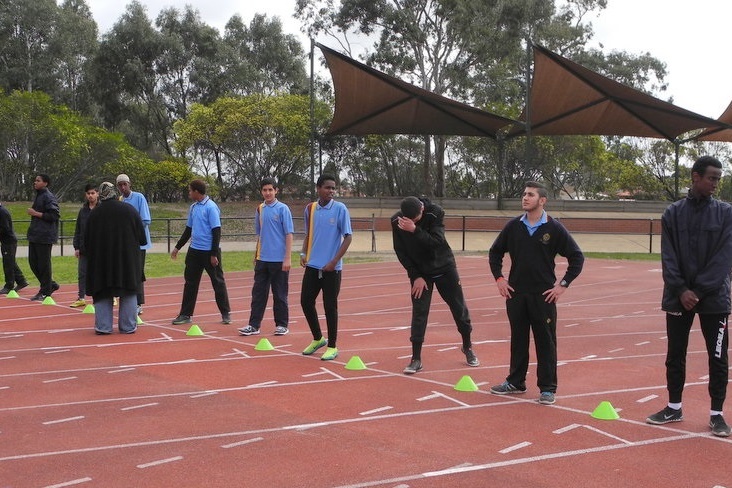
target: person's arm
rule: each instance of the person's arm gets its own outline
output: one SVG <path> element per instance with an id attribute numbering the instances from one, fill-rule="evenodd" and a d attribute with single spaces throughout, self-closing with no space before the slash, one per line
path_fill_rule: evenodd
<path id="1" fill-rule="evenodd" d="M 709 253 L 711 258 L 702 269 L 699 270 L 694 281 L 693 290 L 700 301 L 706 295 L 717 293 L 722 286 L 729 275 L 732 261 L 732 207 L 725 203 L 719 208 L 719 214 L 714 223 L 720 226 L 721 230 L 713 243 L 713 248 Z"/>
<path id="2" fill-rule="evenodd" d="M 176 259 L 179 251 L 188 241 L 192 234 L 192 228 L 187 225 L 177 243 L 174 248 L 171 252 L 171 258 Z"/>
<path id="3" fill-rule="evenodd" d="M 326 264 L 323 268 L 323 271 L 333 271 L 340 260 L 344 256 L 348 249 L 352 241 L 352 235 L 350 234 L 345 235 L 337 252 L 333 259 Z"/>
<path id="4" fill-rule="evenodd" d="M 508 238 L 510 230 L 511 220 L 502 230 L 496 238 L 489 250 L 489 267 L 494 278 L 500 295 L 505 298 L 511 298 L 511 294 L 514 290 L 507 280 L 503 275 L 503 258 L 508 249 Z"/>
<path id="5" fill-rule="evenodd" d="M 420 273 L 416 263 L 414 261 L 410 255 L 407 247 L 400 233 L 407 232 L 399 228 L 398 221 L 400 214 L 398 214 L 394 216 L 393 215 L 391 223 L 392 228 L 393 248 L 400 263 L 406 271 L 411 282 L 420 277 Z"/>

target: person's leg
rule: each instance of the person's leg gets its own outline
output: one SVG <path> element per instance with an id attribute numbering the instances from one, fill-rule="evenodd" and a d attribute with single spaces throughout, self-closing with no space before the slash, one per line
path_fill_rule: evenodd
<path id="1" fill-rule="evenodd" d="M 43 295 L 50 296 L 54 292 L 58 285 L 54 289 L 52 281 L 52 265 L 51 254 L 52 244 L 36 244 L 36 249 L 38 262 L 36 266 L 38 271 L 37 277 L 41 285 L 41 291 Z"/>
<path id="2" fill-rule="evenodd" d="M 12 256 L 12 264 L 14 271 L 14 279 L 20 289 L 28 286 L 28 282 L 22 271 L 18 265 L 16 260 L 17 252 L 17 242 L 14 242 L 9 245 L 10 253 L 11 258 Z"/>
<path id="3" fill-rule="evenodd" d="M 669 395 L 669 403 L 681 403 L 685 383 L 686 363 L 686 357 L 690 331 L 695 313 L 691 312 L 684 312 L 682 313 L 666 313 L 667 351 L 665 364 L 666 368 L 667 388 Z"/>
<path id="4" fill-rule="evenodd" d="M 270 269 L 264 261 L 257 260 L 255 264 L 254 277 L 251 294 L 250 315 L 248 325 L 259 330 L 266 308 L 268 299 L 270 284 Z"/>
<path id="5" fill-rule="evenodd" d="M 210 258 L 210 253 L 205 262 L 205 269 L 210 279 L 214 291 L 216 304 L 222 316 L 229 314 L 231 310 L 229 300 L 222 264 L 220 248 L 217 254 L 219 265 L 215 267 L 211 265 Z"/>
<path id="6" fill-rule="evenodd" d="M 95 296 L 94 300 L 95 316 L 95 332 L 102 334 L 111 334 L 113 331 L 113 299 L 109 297 L 100 298 Z"/>
<path id="7" fill-rule="evenodd" d="M 118 323 L 119 333 L 128 334 L 134 333 L 137 329 L 137 296 L 135 292 L 130 294 L 119 297 Z"/>
<path id="8" fill-rule="evenodd" d="M 338 327 L 338 300 L 341 284 L 341 271 L 332 271 L 330 272 L 323 272 L 321 281 L 322 285 L 324 310 L 328 334 L 328 348 L 336 348 Z"/>
<path id="9" fill-rule="evenodd" d="M 79 299 L 85 299 L 86 295 L 86 285 L 87 263 L 87 259 L 85 255 L 80 255 L 78 259 L 78 265 L 77 269 L 78 273 L 78 295 Z"/>
<path id="10" fill-rule="evenodd" d="M 464 350 L 472 348 L 471 338 L 472 326 L 468 308 L 466 304 L 459 276 L 457 269 L 452 269 L 435 280 L 435 285 L 439 293 L 450 309 L 452 315 L 462 339 L 462 346 Z"/>
<path id="11" fill-rule="evenodd" d="M 11 248 L 11 243 L 0 243 L 0 254 L 2 254 L 2 262 L 4 278 L 5 281 L 4 286 L 7 290 L 13 290 L 15 283 L 15 258 Z"/>
<path id="12" fill-rule="evenodd" d="M 303 313 L 313 336 L 313 339 L 317 341 L 323 338 L 322 331 L 319 322 L 317 310 L 315 305 L 316 299 L 321 290 L 322 285 L 322 281 L 319 277 L 320 270 L 306 266 L 303 276 L 300 301 Z"/>
<path id="13" fill-rule="evenodd" d="M 202 255 L 204 259 L 208 257 L 207 254 L 189 248 L 186 254 L 184 276 L 185 281 L 180 312 L 181 315 L 192 317 L 195 308 L 200 282 L 205 265 L 202 261 Z"/>
<path id="14" fill-rule="evenodd" d="M 556 328 L 557 312 L 555 303 L 547 303 L 543 295 L 534 294 L 527 297 L 532 301 L 528 305 L 529 318 L 533 334 L 537 359 L 537 382 L 540 392 L 547 392 L 556 393 L 557 385 L 557 349 Z"/>
<path id="15" fill-rule="evenodd" d="M 699 314 L 700 322 L 708 354 L 709 379 L 708 390 L 710 397 L 712 411 L 722 412 L 725 399 L 729 376 L 728 353 L 728 314 Z"/>
<path id="16" fill-rule="evenodd" d="M 146 250 L 142 249 L 140 251 L 141 280 L 138 285 L 137 296 L 137 305 L 140 306 L 145 303 L 145 298 L 144 283 L 146 280 L 145 272 L 146 254 Z"/>
<path id="17" fill-rule="evenodd" d="M 423 343 L 425 338 L 426 330 L 431 303 L 432 294 L 434 287 L 434 282 L 427 282 L 427 289 L 425 289 L 419 298 L 415 298 L 411 293 L 413 282 L 410 281 L 410 295 L 412 306 L 412 312 L 410 326 L 410 342 L 412 346 L 412 360 L 421 360 L 421 352 Z"/>
<path id="18" fill-rule="evenodd" d="M 289 307 L 288 303 L 289 285 L 289 271 L 282 271 L 282 263 L 269 263 L 272 278 L 271 282 L 273 301 L 273 311 L 275 326 L 279 326 L 287 328 L 289 324 Z"/>
<path id="19" fill-rule="evenodd" d="M 514 294 L 513 297 L 506 300 L 507 313 L 510 325 L 511 336 L 510 339 L 510 365 L 509 374 L 506 380 L 513 386 L 521 390 L 527 388 L 525 384 L 529 361 L 529 340 L 530 324 L 527 309 L 527 294 Z"/>

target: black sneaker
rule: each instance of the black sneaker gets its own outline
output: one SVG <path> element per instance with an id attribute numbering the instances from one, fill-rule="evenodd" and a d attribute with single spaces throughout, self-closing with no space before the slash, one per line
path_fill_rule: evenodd
<path id="1" fill-rule="evenodd" d="M 471 348 L 466 349 L 462 347 L 461 351 L 465 354 L 466 358 L 467 365 L 472 367 L 476 367 L 480 365 L 480 363 L 478 359 Z"/>
<path id="2" fill-rule="evenodd" d="M 415 359 L 413 359 L 410 363 L 403 371 L 404 374 L 414 374 L 419 371 L 423 369 L 422 365 L 421 360 Z"/>
<path id="3" fill-rule="evenodd" d="M 32 301 L 43 301 L 46 297 L 42 292 L 38 292 L 38 293 L 29 299 Z"/>
<path id="4" fill-rule="evenodd" d="M 172 324 L 175 325 L 189 324 L 192 321 L 190 316 L 184 315 L 181 314 L 172 321 Z"/>
<path id="5" fill-rule="evenodd" d="M 60 285 L 58 283 L 54 282 L 52 282 L 51 287 L 51 294 L 50 292 L 48 296 L 51 296 L 53 292 L 54 292 L 60 289 Z"/>
<path id="6" fill-rule="evenodd" d="M 222 313 L 222 318 L 221 323 L 226 325 L 231 324 L 231 318 L 229 313 L 224 313 L 223 315 Z"/>
<path id="7" fill-rule="evenodd" d="M 4 288 L 0 289 L 0 295 L 5 295 L 9 293 L 12 289 L 7 287 L 2 287 Z"/>
<path id="8" fill-rule="evenodd" d="M 26 283 L 19 284 L 15 287 L 15 291 L 18 292 L 30 285 L 29 284 L 28 282 L 24 282 Z"/>
<path id="9" fill-rule="evenodd" d="M 650 424 L 661 425 L 672 422 L 676 422 L 684 420 L 683 419 L 682 409 L 674 409 L 670 407 L 666 406 L 664 409 L 654 414 L 647 417 L 646 422 Z"/>
<path id="10" fill-rule="evenodd" d="M 522 394 L 526 392 L 526 388 L 520 388 L 516 387 L 508 382 L 509 381 L 505 381 L 498 385 L 493 386 L 490 388 L 490 392 L 496 394 L 500 395 L 513 394 Z"/>
<path id="11" fill-rule="evenodd" d="M 730 426 L 726 424 L 725 420 L 721 414 L 717 414 L 710 417 L 709 425 L 712 431 L 713 435 L 720 437 L 729 437 L 731 432 Z"/>

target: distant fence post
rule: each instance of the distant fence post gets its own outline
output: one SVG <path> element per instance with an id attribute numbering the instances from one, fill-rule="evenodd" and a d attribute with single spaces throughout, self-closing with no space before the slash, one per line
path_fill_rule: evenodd
<path id="1" fill-rule="evenodd" d="M 464 214 L 462 217 L 462 251 L 466 251 L 466 217 Z"/>
<path id="2" fill-rule="evenodd" d="M 649 222 L 649 253 L 652 254 L 653 244 L 653 227 L 654 219 L 650 219 Z"/>
<path id="3" fill-rule="evenodd" d="M 376 246 L 376 232 L 375 228 L 376 224 L 375 217 L 375 213 L 372 213 L 371 228 L 372 248 L 372 252 L 376 252 L 377 251 Z"/>
<path id="4" fill-rule="evenodd" d="M 65 233 L 64 232 L 64 221 L 60 219 L 60 255 L 64 257 L 64 237 Z"/>

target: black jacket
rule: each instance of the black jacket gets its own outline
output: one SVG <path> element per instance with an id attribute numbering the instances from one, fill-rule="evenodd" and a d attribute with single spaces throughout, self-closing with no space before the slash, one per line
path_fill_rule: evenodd
<path id="1" fill-rule="evenodd" d="M 17 244 L 17 239 L 13 227 L 13 223 L 12 218 L 8 210 L 0 204 L 0 242 L 7 244 Z"/>
<path id="2" fill-rule="evenodd" d="M 699 313 L 730 313 L 730 271 L 732 267 L 732 207 L 728 204 L 712 198 L 699 199 L 690 195 L 684 199 L 671 204 L 665 211 L 662 217 L 662 228 L 661 251 L 664 286 L 662 301 L 662 310 L 669 312 L 680 312 L 684 310 L 679 298 L 684 291 L 692 289 L 700 300 L 693 310 Z"/>
<path id="3" fill-rule="evenodd" d="M 415 233 L 411 233 L 398 228 L 398 217 L 404 216 L 400 211 L 393 215 L 391 220 L 394 250 L 400 262 L 405 269 L 411 281 L 419 277 L 428 278 L 436 276 L 456 267 L 454 255 L 445 237 L 444 218 L 444 210 L 427 199 L 420 199 L 424 205 L 423 217 L 416 223 Z"/>
<path id="4" fill-rule="evenodd" d="M 508 252 L 511 259 L 511 266 L 508 281 L 517 293 L 542 293 L 554 286 L 556 282 L 555 267 L 555 258 L 557 254 L 567 258 L 568 266 L 562 278 L 569 284 L 579 275 L 583 267 L 584 256 L 577 244 L 566 229 L 559 221 L 547 216 L 547 222 L 538 227 L 531 237 L 525 225 L 518 216 L 510 220 L 504 227 L 495 240 L 489 251 L 489 265 L 494 278 L 501 278 L 504 253 Z"/>
<path id="5" fill-rule="evenodd" d="M 59 205 L 55 196 L 46 188 L 38 189 L 32 208 L 42 213 L 42 217 L 31 217 L 31 221 L 27 233 L 27 238 L 30 243 L 41 244 L 55 244 L 58 238 L 58 230 L 60 215 Z"/>
<path id="6" fill-rule="evenodd" d="M 77 216 L 73 241 L 73 245 L 74 249 L 79 251 L 81 255 L 85 255 L 84 235 L 89 216 L 92 210 L 86 201 L 82 206 Z M 99 206 L 102 201 L 98 200 L 96 205 Z"/>

